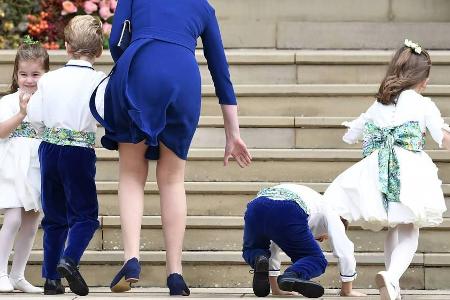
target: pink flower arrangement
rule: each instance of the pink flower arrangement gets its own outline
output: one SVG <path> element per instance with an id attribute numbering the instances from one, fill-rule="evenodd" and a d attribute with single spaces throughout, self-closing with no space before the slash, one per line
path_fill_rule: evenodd
<path id="1" fill-rule="evenodd" d="M 92 1 L 85 1 L 83 6 L 84 10 L 87 14 L 91 14 L 97 11 L 98 10 L 98 6 Z"/>
<path id="2" fill-rule="evenodd" d="M 70 14 L 75 13 L 79 10 L 78 9 L 72 1 L 63 1 L 62 4 L 62 8 L 61 15 L 66 15 Z"/>
<path id="3" fill-rule="evenodd" d="M 102 31 L 105 37 L 105 42 L 104 47 L 108 49 L 108 38 L 111 32 L 112 25 L 111 24 L 117 5 L 117 0 L 48 0 L 44 1 L 40 1 L 41 10 L 45 12 L 45 16 L 40 14 L 30 15 L 27 33 L 31 35 L 35 39 L 40 41 L 49 48 L 63 47 L 64 43 L 64 39 L 63 30 L 65 26 L 74 15 L 87 14 L 99 17 L 103 23 Z"/>
<path id="4" fill-rule="evenodd" d="M 109 36 L 111 32 L 112 26 L 112 25 L 106 22 L 104 22 L 102 26 L 103 32 L 103 33 L 105 36 Z"/>

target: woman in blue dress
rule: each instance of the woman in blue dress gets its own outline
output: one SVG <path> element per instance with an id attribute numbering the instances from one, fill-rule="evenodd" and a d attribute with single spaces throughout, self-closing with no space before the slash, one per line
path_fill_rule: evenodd
<path id="1" fill-rule="evenodd" d="M 226 139 L 224 162 L 226 166 L 230 157 L 234 157 L 241 167 L 249 166 L 251 158 L 246 146 L 240 137 L 237 115 L 237 102 L 231 81 L 218 25 L 214 10 L 206 0 L 119 0 L 116 11 L 110 41 L 111 54 L 116 64 L 116 68 L 110 79 L 105 94 L 105 121 L 108 125 L 101 144 L 106 148 L 119 151 L 119 202 L 125 264 L 110 284 L 113 292 L 122 292 L 130 289 L 131 283 L 138 281 L 140 272 L 139 255 L 141 221 L 143 213 L 144 189 L 148 171 L 148 159 L 157 160 L 156 176 L 160 195 L 162 221 L 166 252 L 167 283 L 171 295 L 189 295 L 190 291 L 183 280 L 181 258 L 186 219 L 186 199 L 184 185 L 185 164 L 190 144 L 199 121 L 201 104 L 201 82 L 199 70 L 195 57 L 196 42 L 198 37 L 202 38 L 204 52 L 222 110 Z M 124 52 L 117 46 L 125 19 L 131 21 L 132 42 Z"/>

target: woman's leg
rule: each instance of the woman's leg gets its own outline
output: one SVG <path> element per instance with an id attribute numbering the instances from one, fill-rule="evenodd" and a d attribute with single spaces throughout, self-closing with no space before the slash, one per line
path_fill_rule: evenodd
<path id="1" fill-rule="evenodd" d="M 157 164 L 156 174 L 160 195 L 162 223 L 165 242 L 166 254 L 166 262 L 167 274 L 177 273 L 182 274 L 182 268 L 181 259 L 183 242 L 186 224 L 186 216 L 187 212 L 186 203 L 186 198 L 184 185 L 185 161 L 176 156 L 171 150 L 161 143 L 160 146 L 160 157 Z"/>
<path id="2" fill-rule="evenodd" d="M 119 203 L 122 237 L 124 249 L 124 257 L 125 261 L 135 257 L 139 259 L 140 239 L 141 226 L 143 213 L 144 194 L 144 190 L 148 172 L 148 161 L 145 157 L 147 146 L 144 142 L 138 144 L 120 143 L 119 146 Z"/>
<path id="3" fill-rule="evenodd" d="M 385 240 L 384 249 L 385 262 L 385 266 L 386 270 L 388 270 L 390 266 L 392 256 L 392 252 L 393 252 L 398 243 L 398 232 L 397 227 L 392 228 L 390 227 L 389 226 Z"/>
<path id="4" fill-rule="evenodd" d="M 0 276 L 3 276 L 7 274 L 8 259 L 11 253 L 18 230 L 19 231 L 21 224 L 21 214 L 22 208 L 10 208 L 5 210 L 4 214 L 4 218 L 3 225 L 0 231 Z"/>
<path id="5" fill-rule="evenodd" d="M 36 233 L 38 228 L 39 218 L 40 214 L 38 212 L 30 211 L 26 211 L 22 209 L 21 213 L 22 217 L 22 222 L 21 227 L 18 233 L 14 246 L 14 256 L 11 270 L 10 277 L 14 279 L 20 279 L 24 278 L 24 273 L 26 265 L 32 249 Z"/>
<path id="6" fill-rule="evenodd" d="M 412 224 L 401 224 L 397 226 L 398 236 L 398 243 L 393 252 L 392 253 L 390 265 L 388 269 L 389 278 L 396 287 L 399 288 L 399 280 L 403 274 L 408 268 L 413 259 L 413 258 L 418 246 L 419 230 Z"/>

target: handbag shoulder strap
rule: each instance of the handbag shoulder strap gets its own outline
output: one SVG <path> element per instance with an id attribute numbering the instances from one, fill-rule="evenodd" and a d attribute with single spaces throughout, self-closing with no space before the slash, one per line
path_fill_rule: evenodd
<path id="1" fill-rule="evenodd" d="M 100 81 L 100 82 L 94 90 L 90 98 L 89 105 L 91 113 L 96 120 L 107 130 L 111 132 L 113 132 L 112 127 L 106 122 L 104 118 L 102 118 L 98 112 L 95 101 L 98 89 L 103 82 L 111 76 L 114 71 L 116 66 L 114 65 L 112 69 L 108 75 Z"/>

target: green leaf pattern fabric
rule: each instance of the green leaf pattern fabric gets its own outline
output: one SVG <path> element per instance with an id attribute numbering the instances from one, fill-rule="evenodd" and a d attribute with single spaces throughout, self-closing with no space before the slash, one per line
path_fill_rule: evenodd
<path id="1" fill-rule="evenodd" d="M 67 129 L 63 128 L 50 128 L 46 127 L 43 134 L 42 140 L 46 142 L 58 145 L 65 146 L 77 146 L 90 148 L 94 148 L 95 144 L 95 132 L 88 132 L 72 130 Z"/>
<path id="2" fill-rule="evenodd" d="M 410 121 L 398 126 L 385 127 L 381 128 L 377 126 L 371 121 L 365 123 L 363 134 L 363 156 L 366 157 L 372 154 L 374 151 L 379 150 L 378 155 L 379 181 L 381 191 L 383 195 L 385 209 L 387 210 L 390 202 L 400 202 L 400 168 L 398 159 L 394 149 L 394 145 L 410 151 L 418 152 L 422 151 L 425 144 L 425 135 L 421 130 L 419 123 L 416 121 Z"/>

